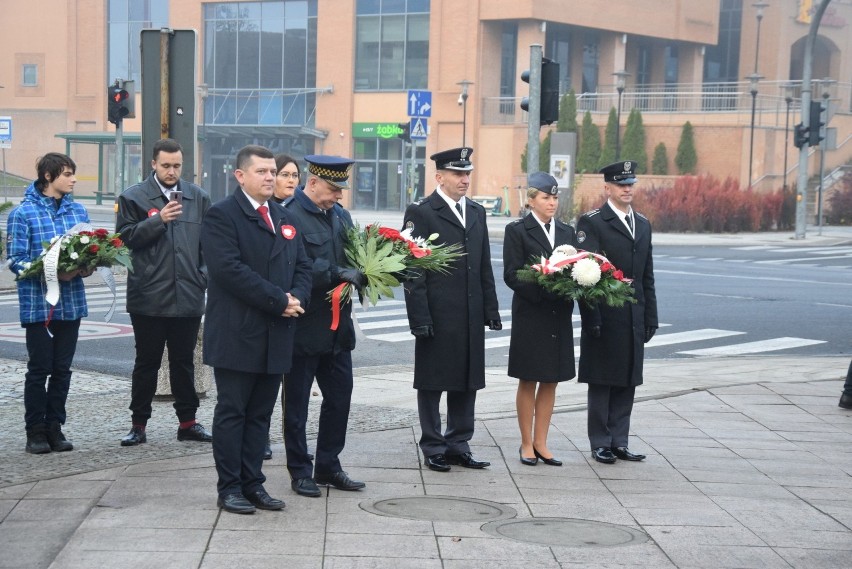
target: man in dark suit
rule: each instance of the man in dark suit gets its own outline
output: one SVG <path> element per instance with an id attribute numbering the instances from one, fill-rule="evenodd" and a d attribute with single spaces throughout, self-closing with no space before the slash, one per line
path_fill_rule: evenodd
<path id="1" fill-rule="evenodd" d="M 263 453 L 271 416 L 283 374 L 290 370 L 296 321 L 309 301 L 311 283 L 310 266 L 298 231 L 283 208 L 270 202 L 275 184 L 276 167 L 272 152 L 262 146 L 246 146 L 238 152 L 234 174 L 240 187 L 230 196 L 212 206 L 202 224 L 201 243 L 208 264 L 209 284 L 204 333 L 204 363 L 213 366 L 218 396 L 213 422 L 213 451 L 218 477 L 218 505 L 229 512 L 247 514 L 259 509 L 280 510 L 285 503 L 269 496 L 263 486 L 265 478 L 262 473 Z"/>
<path id="2" fill-rule="evenodd" d="M 339 455 L 344 448 L 353 386 L 353 377 L 351 351 L 355 348 L 355 334 L 350 302 L 341 307 L 337 329 L 332 330 L 332 303 L 327 297 L 329 291 L 341 283 L 349 282 L 358 290 L 365 285 L 365 276 L 356 269 L 348 267 L 344 247 L 348 231 L 353 225 L 350 214 L 338 203 L 348 185 L 349 173 L 354 161 L 348 158 L 309 154 L 305 159 L 308 164 L 308 178 L 303 188 L 297 188 L 293 196 L 286 204 L 286 210 L 301 229 L 306 252 L 311 264 L 313 285 L 310 304 L 305 315 L 299 319 L 292 368 L 285 381 L 284 435 L 288 470 L 292 478 L 291 487 L 297 494 L 309 497 L 320 497 L 319 485 L 325 485 L 348 491 L 357 491 L 365 488 L 365 483 L 351 479 L 341 466 Z M 322 400 L 315 454 L 316 462 L 315 468 L 307 451 L 306 426 L 311 388 L 315 378 L 322 395 Z"/>
<path id="3" fill-rule="evenodd" d="M 644 343 L 650 341 L 658 327 L 657 306 L 653 270 L 651 225 L 645 217 L 632 209 L 636 162 L 624 160 L 602 168 L 608 200 L 602 207 L 582 215 L 577 224 L 577 247 L 604 255 L 627 278 L 632 279 L 637 303 L 616 308 L 598 304 L 592 307 L 580 302 L 582 326 L 578 382 L 588 383 L 588 431 L 593 459 L 603 463 L 613 463 L 618 459 L 632 461 L 644 460 L 644 455 L 632 453 L 628 448 L 628 435 L 636 385 L 643 384 Z"/>
<path id="4" fill-rule="evenodd" d="M 474 432 L 476 391 L 485 387 L 485 326 L 494 331 L 502 329 L 491 262 L 485 208 L 465 197 L 470 187 L 472 148 L 464 147 L 436 153 L 430 157 L 436 164 L 437 189 L 429 196 L 409 206 L 404 214 L 404 228 L 410 230 L 414 236 L 425 238 L 437 232 L 437 243 L 460 244 L 465 255 L 455 261 L 448 273 L 429 272 L 405 283 L 408 318 L 412 334 L 416 337 L 414 384 L 417 394 L 421 433 L 420 445 L 428 468 L 441 472 L 449 471 L 452 464 L 474 469 L 488 467 L 491 463 L 474 459 L 469 444 Z M 447 429 L 442 433 L 439 405 L 443 391 L 447 392 Z"/>

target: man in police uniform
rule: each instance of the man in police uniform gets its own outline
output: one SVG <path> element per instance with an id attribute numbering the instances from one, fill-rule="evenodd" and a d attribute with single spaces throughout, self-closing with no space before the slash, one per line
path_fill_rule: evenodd
<path id="1" fill-rule="evenodd" d="M 588 432 L 593 458 L 601 463 L 613 463 L 617 460 L 642 461 L 646 456 L 629 452 L 628 438 L 635 388 L 643 383 L 644 344 L 651 340 L 658 326 L 657 309 L 652 260 L 651 225 L 645 217 L 632 209 L 636 163 L 624 160 L 602 168 L 608 200 L 602 207 L 582 215 L 577 224 L 577 247 L 604 255 L 627 278 L 632 279 L 637 302 L 617 308 L 599 304 L 592 306 L 581 303 L 582 327 L 578 381 L 588 384 Z"/>
<path id="2" fill-rule="evenodd" d="M 317 497 L 321 495 L 318 484 L 333 486 L 341 490 L 354 491 L 365 487 L 365 483 L 353 480 L 343 471 L 338 457 L 344 447 L 353 386 L 353 377 L 351 351 L 355 348 L 355 333 L 351 313 L 352 303 L 341 306 L 338 328 L 332 331 L 332 306 L 327 297 L 328 292 L 341 283 L 349 282 L 358 290 L 366 284 L 364 275 L 359 270 L 347 267 L 344 246 L 348 230 L 354 225 L 350 215 L 338 202 L 349 185 L 348 178 L 354 160 L 335 156 L 309 155 L 304 157 L 308 165 L 308 178 L 303 188 L 298 188 L 285 206 L 303 239 L 307 255 L 311 260 L 313 282 L 310 302 L 305 314 L 298 319 L 292 368 L 284 383 L 284 438 L 292 489 L 301 496 Z M 305 429 L 311 388 L 315 377 L 323 396 L 315 454 L 316 462 L 315 469 L 308 454 Z"/>
<path id="3" fill-rule="evenodd" d="M 485 208 L 465 197 L 470 185 L 472 148 L 462 147 L 437 153 L 429 157 L 435 161 L 437 188 L 431 195 L 407 207 L 404 218 L 404 229 L 411 229 L 414 236 L 425 238 L 438 233 L 437 243 L 462 245 L 465 255 L 455 261 L 448 273 L 428 272 L 405 284 L 407 312 L 411 331 L 416 338 L 414 384 L 417 394 L 421 433 L 420 445 L 428 468 L 441 472 L 450 471 L 450 464 L 470 468 L 485 468 L 491 463 L 473 459 L 469 444 L 474 432 L 474 409 L 477 390 L 485 387 L 484 329 L 501 330 L 501 325 L 491 260 Z M 443 391 L 447 392 L 447 429 L 442 433 L 439 406 Z"/>

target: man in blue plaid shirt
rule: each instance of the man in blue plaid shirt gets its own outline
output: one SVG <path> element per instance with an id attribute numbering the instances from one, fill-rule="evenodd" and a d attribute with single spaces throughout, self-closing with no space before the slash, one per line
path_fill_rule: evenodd
<path id="1" fill-rule="evenodd" d="M 60 299 L 54 308 L 46 300 L 47 287 L 44 278 L 37 277 L 18 280 L 18 287 L 21 326 L 26 330 L 26 344 L 29 357 L 24 390 L 25 420 L 27 439 L 26 452 L 36 454 L 72 450 L 73 446 L 60 430 L 66 419 L 65 406 L 70 385 L 72 361 L 75 353 L 81 319 L 88 315 L 83 279 L 92 272 L 58 272 Z M 70 195 L 76 182 L 76 164 L 67 155 L 49 152 L 37 162 L 37 178 L 27 189 L 21 204 L 8 214 L 7 249 L 10 269 L 17 275 L 41 255 L 46 242 L 63 235 L 79 223 L 90 222 L 84 206 L 74 202 Z"/>

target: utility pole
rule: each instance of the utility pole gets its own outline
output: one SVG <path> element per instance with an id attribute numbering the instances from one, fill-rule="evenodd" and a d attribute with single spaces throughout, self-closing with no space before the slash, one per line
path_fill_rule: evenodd
<path id="1" fill-rule="evenodd" d="M 528 135 L 527 168 L 528 174 L 539 170 L 539 148 L 540 126 L 541 98 L 542 56 L 542 45 L 533 43 L 530 47 L 529 90 L 528 117 Z"/>
<path id="2" fill-rule="evenodd" d="M 812 95 L 812 88 L 811 84 L 812 76 L 813 53 L 817 32 L 824 13 L 831 0 L 822 0 L 813 14 L 808 35 L 806 40 L 804 56 L 801 92 L 801 99 L 802 127 L 804 131 L 808 130 L 810 121 L 809 112 Z M 796 198 L 795 239 L 804 239 L 806 235 L 808 160 L 809 144 L 806 140 L 799 150 L 799 157 Z"/>

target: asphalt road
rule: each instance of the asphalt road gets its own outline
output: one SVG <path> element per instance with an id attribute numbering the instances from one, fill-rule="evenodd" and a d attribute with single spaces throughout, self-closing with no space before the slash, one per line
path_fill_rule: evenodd
<path id="1" fill-rule="evenodd" d="M 655 272 L 657 282 L 661 329 L 647 348 L 647 358 L 685 358 L 715 355 L 844 355 L 852 351 L 848 324 L 852 311 L 852 246 L 789 248 L 780 246 L 655 246 Z M 74 364 L 77 368 L 128 377 L 132 369 L 134 350 L 129 318 L 123 311 L 124 290 L 120 283 L 116 313 L 109 324 L 102 322 L 112 295 L 93 279 L 88 284 L 90 315 L 85 321 Z M 381 301 L 377 307 L 355 311 L 363 334 L 353 355 L 354 367 L 413 361 L 413 340 L 408 329 L 401 289 L 394 300 Z M 503 332 L 486 332 L 486 365 L 497 367 L 506 365 L 511 322 L 511 292 L 502 281 L 502 243 L 493 240 L 492 253 L 504 328 Z M 18 323 L 16 294 L 12 291 L 0 295 L 0 357 L 26 360 L 22 331 Z M 575 314 L 575 330 L 579 330 L 579 315 Z"/>

